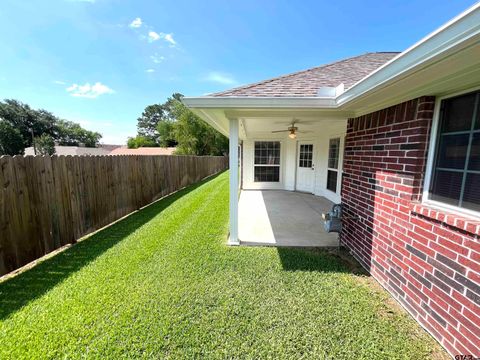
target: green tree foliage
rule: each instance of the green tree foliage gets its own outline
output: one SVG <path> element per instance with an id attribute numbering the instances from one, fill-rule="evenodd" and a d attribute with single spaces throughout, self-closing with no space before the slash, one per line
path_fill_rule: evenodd
<path id="1" fill-rule="evenodd" d="M 4 120 L 0 120 L 0 155 L 16 155 L 24 153 L 24 142 L 22 137 L 20 131 Z"/>
<path id="2" fill-rule="evenodd" d="M 43 134 L 40 136 L 35 138 L 34 140 L 34 144 L 37 154 L 42 155 L 51 155 L 55 154 L 55 142 L 52 136 L 47 134 Z"/>
<path id="3" fill-rule="evenodd" d="M 225 155 L 228 151 L 228 139 L 223 135 L 210 126 L 181 103 L 182 94 L 175 93 L 163 104 L 156 104 L 147 106 L 141 117 L 137 120 L 138 136 L 134 138 L 129 138 L 128 147 L 152 146 L 150 142 L 145 141 L 149 139 L 159 146 L 166 147 L 177 146 L 176 154 L 189 155 Z M 149 144 L 147 145 L 140 145 L 141 141 Z"/>
<path id="4" fill-rule="evenodd" d="M 168 119 L 162 120 L 158 122 L 157 127 L 157 131 L 159 135 L 158 142 L 159 146 L 164 147 L 174 147 L 178 144 L 175 138 L 175 131 L 174 133 L 175 125 L 175 121 Z"/>
<path id="5" fill-rule="evenodd" d="M 178 142 L 176 154 L 187 155 L 224 155 L 228 153 L 228 139 L 223 135 L 206 123 L 191 111 L 182 103 L 178 101 L 175 108 L 176 120 L 174 128 L 175 138 Z"/>
<path id="6" fill-rule="evenodd" d="M 157 126 L 160 122 L 170 122 L 175 120 L 172 113 L 175 103 L 181 99 L 182 95 L 178 93 L 174 93 L 164 104 L 155 104 L 147 106 L 140 117 L 137 120 L 137 127 L 138 135 L 146 137 L 153 140 L 157 142 L 162 141 L 159 137 Z"/>
<path id="7" fill-rule="evenodd" d="M 159 145 L 153 140 L 147 137 L 140 135 L 139 135 L 135 137 L 129 137 L 127 143 L 128 148 L 132 148 L 135 149 L 141 147 L 158 147 Z"/>
<path id="8" fill-rule="evenodd" d="M 101 134 L 83 129 L 80 125 L 72 122 L 60 119 L 51 113 L 42 109 L 38 110 L 32 109 L 29 105 L 13 99 L 7 99 L 0 103 L 0 118 L 18 130 L 23 142 L 22 153 L 24 148 L 33 145 L 33 139 L 40 137 L 45 134 L 51 137 L 61 145 L 72 145 L 76 146 L 83 144 L 88 147 L 95 147 L 101 139 Z"/>
<path id="9" fill-rule="evenodd" d="M 79 124 L 69 121 L 58 119 L 56 125 L 56 138 L 59 144 L 65 146 L 74 146 L 83 145 L 87 147 L 95 147 L 99 142 L 102 136 L 98 132 L 94 132 L 83 129 Z"/>

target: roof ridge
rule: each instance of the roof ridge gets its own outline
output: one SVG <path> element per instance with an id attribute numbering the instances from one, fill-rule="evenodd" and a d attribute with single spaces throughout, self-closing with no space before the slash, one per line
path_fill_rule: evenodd
<path id="1" fill-rule="evenodd" d="M 377 52 L 367 52 L 363 54 L 358 55 L 334 61 L 307 69 L 301 70 L 271 78 L 262 80 L 254 83 L 251 83 L 232 88 L 222 91 L 209 94 L 206 96 L 212 96 L 221 95 L 228 92 L 231 92 L 242 89 L 248 89 L 255 86 L 260 85 L 266 84 L 270 82 L 279 80 L 287 78 L 312 71 L 322 68 L 327 68 L 333 65 L 371 54 L 397 54 L 401 52 L 395 51 L 379 51 Z"/>

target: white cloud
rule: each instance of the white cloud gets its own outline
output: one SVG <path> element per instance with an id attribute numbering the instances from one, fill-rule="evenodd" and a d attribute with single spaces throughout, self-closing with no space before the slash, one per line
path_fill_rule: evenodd
<path id="1" fill-rule="evenodd" d="M 149 31 L 148 36 L 148 40 L 151 42 L 159 40 L 161 37 L 162 36 L 154 31 Z"/>
<path id="2" fill-rule="evenodd" d="M 129 25 L 130 28 L 138 28 L 142 26 L 142 21 L 140 17 L 138 17 L 134 19 Z"/>
<path id="3" fill-rule="evenodd" d="M 237 83 L 237 82 L 231 75 L 224 73 L 220 72 L 212 71 L 203 79 L 206 81 L 218 83 L 224 85 L 232 85 Z"/>
<path id="4" fill-rule="evenodd" d="M 148 69 L 144 71 L 148 72 L 146 73 L 152 73 L 156 71 L 153 69 Z"/>
<path id="5" fill-rule="evenodd" d="M 173 38 L 173 34 L 171 33 L 158 33 L 152 30 L 148 32 L 148 41 L 151 42 L 158 41 L 156 40 L 162 39 L 167 42 L 170 43 L 170 46 L 173 47 L 177 44 L 175 40 Z"/>
<path id="6" fill-rule="evenodd" d="M 169 33 L 159 32 L 154 31 L 152 26 L 150 26 L 144 22 L 142 20 L 140 17 L 136 17 L 128 26 L 133 29 L 137 29 L 141 27 L 148 29 L 148 32 L 139 34 L 140 39 L 144 40 L 146 39 L 150 42 L 154 42 L 161 39 L 169 43 L 171 47 L 175 47 L 177 44 L 176 40 L 173 37 L 173 33 Z M 85 1 L 89 0 L 82 0 Z"/>
<path id="7" fill-rule="evenodd" d="M 150 58 L 154 63 L 158 64 L 164 61 L 165 59 L 165 57 L 157 54 L 153 54 L 155 55 L 151 55 Z"/>
<path id="8" fill-rule="evenodd" d="M 96 0 L 68 0 L 71 2 L 82 2 L 95 3 Z"/>
<path id="9" fill-rule="evenodd" d="M 54 80 L 53 83 L 59 85 L 65 85 L 67 84 L 63 81 L 58 80 Z"/>
<path id="10" fill-rule="evenodd" d="M 87 83 L 83 85 L 74 84 L 67 88 L 66 87 L 66 91 L 70 93 L 70 95 L 76 97 L 95 98 L 101 95 L 106 94 L 111 94 L 115 91 L 103 84 L 99 82 L 94 83 L 96 84 L 91 85 Z"/>
<path id="11" fill-rule="evenodd" d="M 172 45 L 176 45 L 176 41 L 173 38 L 173 34 L 169 33 L 171 34 L 165 34 L 164 37 L 165 41 L 166 41 L 172 44 Z"/>

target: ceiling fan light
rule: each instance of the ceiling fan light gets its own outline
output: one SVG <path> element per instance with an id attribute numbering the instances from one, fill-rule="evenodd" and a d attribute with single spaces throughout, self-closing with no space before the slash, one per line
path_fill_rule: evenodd
<path id="1" fill-rule="evenodd" d="M 290 132 L 288 136 L 290 137 L 288 138 L 295 139 L 296 137 L 296 133 L 292 131 L 293 132 Z"/>

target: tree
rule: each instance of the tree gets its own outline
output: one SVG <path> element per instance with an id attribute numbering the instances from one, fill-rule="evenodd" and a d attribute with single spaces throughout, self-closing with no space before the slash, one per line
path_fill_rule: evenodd
<path id="1" fill-rule="evenodd" d="M 79 124 L 69 121 L 58 119 L 56 123 L 55 134 L 54 138 L 58 141 L 59 145 L 66 146 L 77 146 L 82 145 L 88 147 L 96 147 L 100 140 L 102 136 L 98 132 L 94 132 L 83 129 Z"/>
<path id="2" fill-rule="evenodd" d="M 175 93 L 162 104 L 156 104 L 147 106 L 138 121 L 138 135 L 129 139 L 127 144 L 129 148 L 134 148 L 144 146 L 152 146 L 153 142 L 158 146 L 167 147 L 176 146 L 176 154 L 189 155 L 224 155 L 228 153 L 228 139 L 216 130 L 207 124 L 184 105 L 181 101 L 182 94 Z"/>
<path id="3" fill-rule="evenodd" d="M 20 132 L 21 137 L 25 147 L 32 146 L 33 139 L 46 134 L 50 136 L 61 145 L 73 145 L 77 146 L 83 144 L 88 147 L 95 147 L 101 139 L 100 133 L 89 131 L 84 129 L 78 124 L 68 121 L 60 119 L 48 111 L 43 109 L 37 110 L 33 109 L 28 105 L 16 100 L 11 99 L 7 99 L 0 103 L 0 117 Z"/>
<path id="4" fill-rule="evenodd" d="M 175 106 L 175 112 L 176 120 L 174 128 L 175 139 L 178 143 L 177 147 L 176 154 L 205 156 L 206 155 L 226 155 L 228 152 L 228 139 L 222 134 L 206 123 L 178 100 Z"/>
<path id="5" fill-rule="evenodd" d="M 40 136 L 35 138 L 34 145 L 38 154 L 43 155 L 51 155 L 55 154 L 55 142 L 52 136 L 51 136 L 47 134 L 43 134 Z"/>
<path id="6" fill-rule="evenodd" d="M 137 125 L 138 135 L 155 141 L 158 135 L 157 130 L 157 126 L 158 122 L 162 119 L 164 111 L 163 106 L 158 104 L 154 104 L 146 107 L 141 116 L 137 120 Z"/>
<path id="7" fill-rule="evenodd" d="M 160 120 L 157 125 L 157 131 L 159 135 L 159 141 L 158 139 L 159 146 L 164 147 L 174 147 L 178 144 L 175 138 L 175 131 L 174 133 L 175 125 L 175 121 L 171 120 Z"/>
<path id="8" fill-rule="evenodd" d="M 12 126 L 20 131 L 23 140 L 26 147 L 32 146 L 33 137 L 39 136 L 45 133 L 53 135 L 55 123 L 55 116 L 46 110 L 34 110 L 28 105 L 16 100 L 11 99 L 7 99 L 3 102 L 0 102 L 0 117 L 11 124 Z"/>
<path id="9" fill-rule="evenodd" d="M 132 148 L 135 149 L 141 147 L 158 147 L 158 144 L 153 140 L 144 136 L 139 135 L 135 137 L 129 137 L 127 143 L 128 148 Z"/>
<path id="10" fill-rule="evenodd" d="M 169 139 L 161 139 L 158 129 L 158 124 L 162 122 L 170 123 L 175 120 L 172 113 L 175 103 L 181 99 L 182 95 L 178 93 L 174 93 L 164 104 L 155 104 L 147 106 L 140 117 L 137 120 L 137 127 L 138 135 L 148 138 L 159 143 L 167 143 Z"/>
<path id="11" fill-rule="evenodd" d="M 0 155 L 16 155 L 23 154 L 25 148 L 24 141 L 19 130 L 14 127 L 9 123 L 4 120 L 0 120 Z"/>

